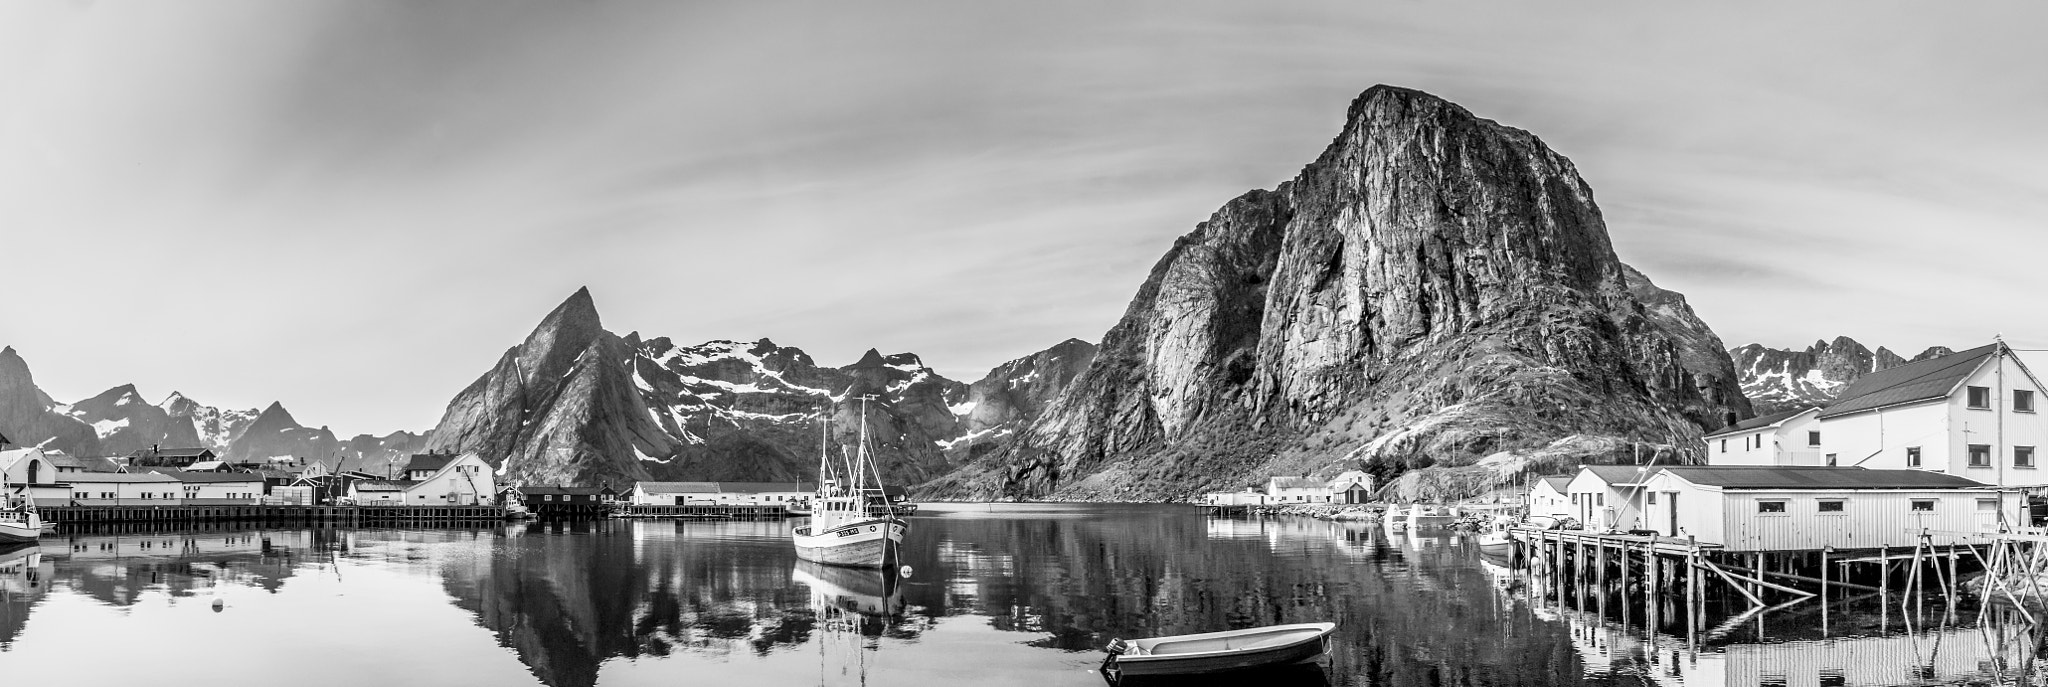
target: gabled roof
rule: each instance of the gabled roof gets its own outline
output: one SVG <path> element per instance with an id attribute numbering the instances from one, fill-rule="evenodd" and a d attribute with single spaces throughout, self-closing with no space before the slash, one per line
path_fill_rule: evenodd
<path id="1" fill-rule="evenodd" d="M 782 482 L 720 482 L 716 483 L 720 492 L 743 494 L 771 492 L 816 492 L 816 484 L 794 481 Z"/>
<path id="2" fill-rule="evenodd" d="M 1718 436 L 1744 432 L 1776 426 L 1796 416 L 1817 410 L 1819 408 L 1805 408 L 1776 413 L 1752 418 L 1706 434 L 1703 438 L 1712 438 Z"/>
<path id="3" fill-rule="evenodd" d="M 1919 470 L 1884 470 L 1855 467 L 1799 466 L 1677 466 L 1662 469 L 1695 484 L 1733 489 L 1962 489 L 1985 487 L 1983 483 L 1949 474 Z"/>
<path id="4" fill-rule="evenodd" d="M 714 482 L 664 482 L 642 481 L 635 485 L 642 491 L 648 493 L 718 493 L 718 484 Z"/>
<path id="5" fill-rule="evenodd" d="M 413 454 L 403 470 L 407 472 L 418 471 L 437 471 L 459 458 L 461 454 L 435 453 L 427 454 Z"/>
<path id="6" fill-rule="evenodd" d="M 1581 467 L 1581 472 L 1590 471 L 1603 482 L 1609 485 L 1626 484 L 1637 484 L 1646 480 L 1657 472 L 1658 468 L 1654 466 L 1630 465 L 1586 465 Z"/>
<path id="7" fill-rule="evenodd" d="M 1540 478 L 1540 482 L 1547 485 L 1553 490 L 1561 495 L 1567 493 L 1569 482 L 1573 479 L 1574 475 L 1556 475 L 1554 476 L 1545 476 Z"/>
<path id="8" fill-rule="evenodd" d="M 1944 356 L 1873 372 L 1862 377 L 1842 392 L 1835 401 L 1824 407 L 1819 417 L 1828 418 L 1900 404 L 1943 398 L 1997 352 L 2000 344 L 1996 343 Z"/>

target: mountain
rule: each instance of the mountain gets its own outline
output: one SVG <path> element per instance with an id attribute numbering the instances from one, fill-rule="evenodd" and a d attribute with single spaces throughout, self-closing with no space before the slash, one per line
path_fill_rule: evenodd
<path id="1" fill-rule="evenodd" d="M 36 386 L 26 361 L 11 347 L 0 348 L 0 433 L 19 445 L 59 449 L 75 454 L 97 455 L 100 450 L 98 434 L 92 425 L 63 413 L 50 397 Z"/>
<path id="2" fill-rule="evenodd" d="M 1874 352 L 1852 338 L 1842 336 L 1830 341 L 1820 340 L 1803 350 L 1775 349 L 1754 343 L 1729 350 L 1727 354 L 1739 375 L 1742 389 L 1760 415 L 1826 404 L 1850 384 L 1871 372 L 1953 353 L 1951 349 L 1939 346 L 1931 347 L 1908 359 L 1881 346 Z"/>
<path id="3" fill-rule="evenodd" d="M 310 429 L 301 426 L 281 404 L 274 403 L 264 410 L 224 410 L 202 404 L 176 391 L 158 404 L 149 404 L 133 385 L 122 385 L 69 405 L 57 403 L 35 385 L 26 363 L 11 347 L 0 350 L 0 434 L 24 445 L 35 445 L 83 456 L 118 456 L 154 446 L 210 448 L 229 460 L 261 460 L 282 456 L 325 461 L 339 458 L 348 469 L 366 465 L 376 470 L 424 448 L 424 436 L 402 431 L 379 437 L 365 434 L 340 442 L 328 428 Z"/>
<path id="4" fill-rule="evenodd" d="M 1095 358 L 1097 347 L 1085 341 L 1070 338 L 1048 349 L 999 365 L 978 381 L 968 386 L 964 403 L 952 409 L 965 423 L 964 434 L 944 446 L 956 461 L 971 460 L 1003 447 L 1016 432 L 1028 426 Z"/>
<path id="5" fill-rule="evenodd" d="M 501 463 L 506 481 L 533 484 L 618 484 L 641 479 L 791 481 L 815 476 L 823 442 L 835 459 L 854 445 L 863 418 L 859 398 L 871 396 L 865 417 L 873 455 L 889 484 L 915 484 L 950 472 L 949 449 L 967 444 L 968 427 L 990 428 L 1036 411 L 1054 384 L 1019 380 L 1020 392 L 992 400 L 984 418 L 976 421 L 967 402 L 973 388 L 935 373 L 916 354 L 869 352 L 844 367 L 821 366 L 803 350 L 762 339 L 750 342 L 720 340 L 682 347 L 664 337 L 645 339 L 636 331 L 621 337 L 605 329 L 588 289 L 580 289 L 543 318 L 525 340 L 504 352 L 497 364 L 452 399 L 426 445 L 433 450 L 471 450 Z M 1063 343 L 1059 350 L 1082 350 Z"/>
<path id="6" fill-rule="evenodd" d="M 1677 295 L 1658 289 L 1617 260 L 1590 189 L 1567 160 L 1529 133 L 1476 117 L 1461 107 L 1418 91 L 1377 85 L 1352 102 L 1342 133 L 1291 182 L 1237 197 L 1178 241 L 1155 266 L 1118 323 L 1106 333 L 1091 365 L 1008 445 L 919 490 L 930 497 L 1154 500 L 1248 486 L 1270 475 L 1326 475 L 1357 466 L 1398 481 L 1393 497 L 1441 496 L 1507 482 L 1515 475 L 1692 446 L 1702 432 L 1751 414 L 1720 343 Z"/>

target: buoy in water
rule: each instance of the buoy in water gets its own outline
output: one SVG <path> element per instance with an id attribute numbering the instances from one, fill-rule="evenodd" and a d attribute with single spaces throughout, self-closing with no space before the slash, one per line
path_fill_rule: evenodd
<path id="1" fill-rule="evenodd" d="M 213 611 L 217 613 L 222 611 L 224 608 L 224 604 L 223 600 L 217 598 L 212 601 L 211 607 Z"/>
<path id="2" fill-rule="evenodd" d="M 900 577 L 905 578 L 910 578 L 913 574 L 914 571 L 912 566 L 908 565 L 902 565 L 899 570 Z"/>

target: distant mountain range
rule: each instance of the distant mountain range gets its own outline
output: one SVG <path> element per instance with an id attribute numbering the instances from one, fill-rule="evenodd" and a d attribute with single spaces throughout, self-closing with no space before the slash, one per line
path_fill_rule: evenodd
<path id="1" fill-rule="evenodd" d="M 118 456 L 154 446 L 210 448 L 227 460 L 257 460 L 285 456 L 324 461 L 342 460 L 345 468 L 382 472 L 387 464 L 403 462 L 403 457 L 424 447 L 424 436 L 402 431 L 380 437 L 366 434 L 342 442 L 327 427 L 307 428 L 298 423 L 282 405 L 275 402 L 263 409 L 223 409 L 205 405 L 177 392 L 152 405 L 131 385 L 121 385 L 73 404 L 58 403 L 37 387 L 26 361 L 11 347 L 0 349 L 0 432 L 15 442 L 85 456 Z"/>
<path id="2" fill-rule="evenodd" d="M 1952 349 L 1939 346 L 1931 347 L 1910 358 L 1905 358 L 1882 346 L 1875 351 L 1848 337 L 1838 337 L 1831 341 L 1818 341 L 1803 350 L 1773 349 L 1755 343 L 1728 350 L 1728 354 L 1740 378 L 1742 390 L 1759 415 L 1823 405 L 1832 400 L 1847 386 L 1871 372 L 1954 353 Z"/>

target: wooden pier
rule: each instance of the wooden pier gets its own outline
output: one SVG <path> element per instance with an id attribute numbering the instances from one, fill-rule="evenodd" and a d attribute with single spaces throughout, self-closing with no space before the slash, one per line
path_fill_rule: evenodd
<path id="1" fill-rule="evenodd" d="M 506 509 L 495 506 L 407 506 L 385 505 L 342 506 L 243 505 L 221 506 L 124 506 L 60 506 L 39 509 L 45 521 L 62 526 L 102 523 L 155 523 L 178 524 L 228 522 L 302 523 L 348 525 L 503 521 L 506 517 Z"/>
<path id="2" fill-rule="evenodd" d="M 781 504 L 766 505 L 629 505 L 620 513 L 619 517 L 636 518 L 713 519 L 780 519 L 793 516 Z"/>

